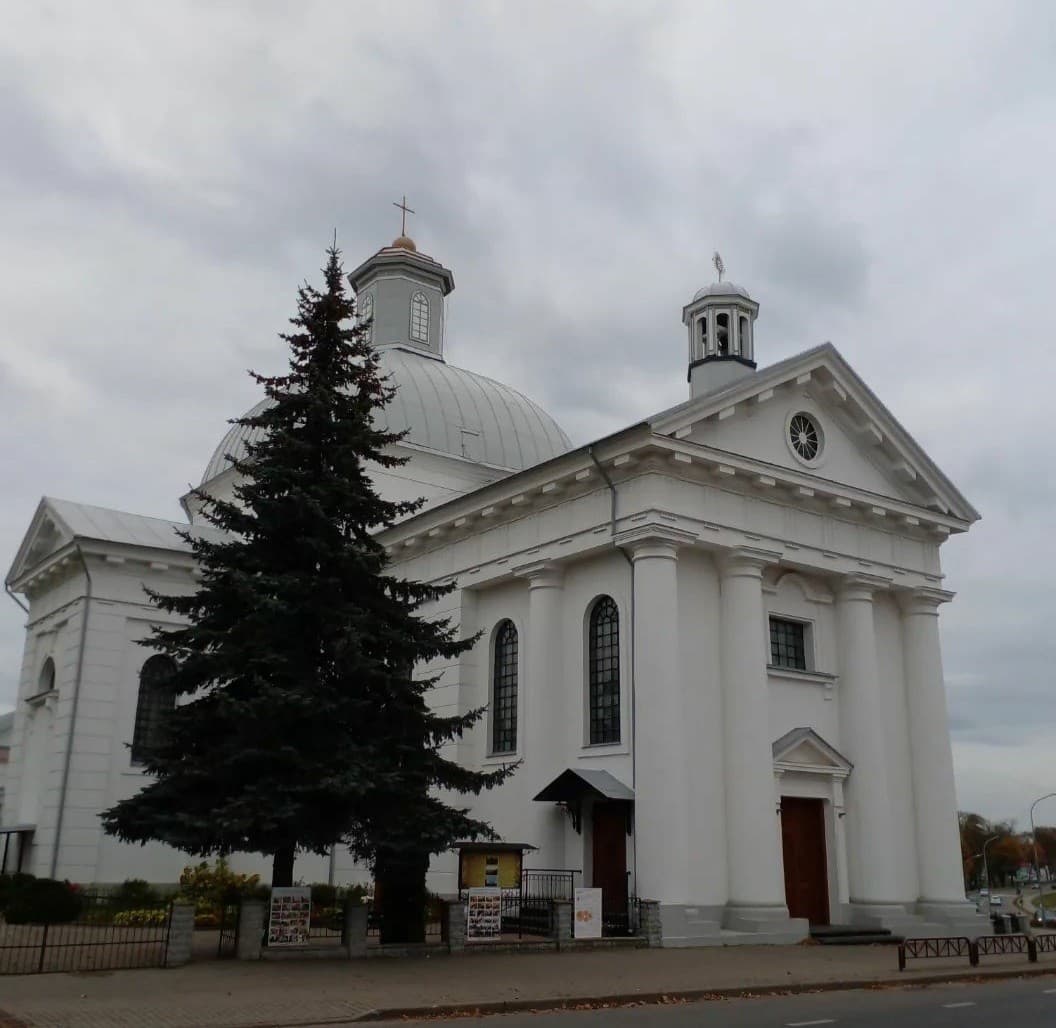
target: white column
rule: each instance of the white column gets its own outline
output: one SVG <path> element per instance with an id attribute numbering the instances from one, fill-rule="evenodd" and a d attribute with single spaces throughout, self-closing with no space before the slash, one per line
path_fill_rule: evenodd
<path id="1" fill-rule="evenodd" d="M 744 549 L 730 552 L 721 562 L 721 651 L 729 895 L 728 905 L 736 910 L 735 916 L 758 914 L 758 919 L 787 918 L 777 803 L 768 712 L 769 701 L 766 668 L 766 643 L 761 575 L 764 567 L 776 559 L 776 554 Z M 728 917 L 729 927 L 747 927 Z"/>
<path id="2" fill-rule="evenodd" d="M 517 773 L 527 781 L 530 796 L 534 796 L 568 767 L 563 726 L 574 713 L 563 673 L 563 572 L 559 566 L 549 561 L 515 569 L 517 574 L 527 579 L 529 587 L 528 623 L 522 636 L 524 677 L 521 709 L 524 720 L 520 733 L 525 764 Z M 564 866 L 564 816 L 551 804 L 536 804 L 542 836 L 531 841 L 540 848 L 536 866 Z"/>
<path id="3" fill-rule="evenodd" d="M 915 806 L 918 871 L 922 903 L 965 904 L 953 766 L 938 626 L 938 606 L 952 598 L 952 593 L 931 589 L 921 589 L 901 595 L 904 661 Z"/>
<path id="4" fill-rule="evenodd" d="M 877 655 L 873 601 L 874 591 L 887 583 L 869 576 L 851 576 L 840 581 L 837 600 L 839 659 L 839 702 L 841 749 L 855 767 L 846 784 L 850 903 L 879 906 L 899 904 L 894 869 L 899 844 L 894 834 L 887 778 L 887 759 Z M 880 916 L 894 911 L 877 911 Z"/>
<path id="5" fill-rule="evenodd" d="M 688 827 L 689 805 L 687 755 L 684 750 L 684 732 L 678 632 L 677 549 L 680 539 L 651 534 L 628 545 L 634 564 L 634 627 L 633 650 L 635 686 L 635 809 L 634 826 L 637 861 L 637 892 L 640 897 L 659 901 L 664 907 L 688 902 Z"/>

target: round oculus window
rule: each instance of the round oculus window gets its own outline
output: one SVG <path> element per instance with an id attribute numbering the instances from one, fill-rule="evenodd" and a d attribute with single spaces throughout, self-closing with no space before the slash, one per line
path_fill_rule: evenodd
<path id="1" fill-rule="evenodd" d="M 788 430 L 789 442 L 795 454 L 805 462 L 813 462 L 819 457 L 822 445 L 822 433 L 816 422 L 810 415 L 801 412 L 793 415 L 789 421 Z"/>

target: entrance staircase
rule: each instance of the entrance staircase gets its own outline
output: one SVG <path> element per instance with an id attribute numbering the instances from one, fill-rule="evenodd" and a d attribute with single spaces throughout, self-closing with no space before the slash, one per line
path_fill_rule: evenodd
<path id="1" fill-rule="evenodd" d="M 821 925 L 810 927 L 810 937 L 821 945 L 873 945 L 882 944 L 897 945 L 903 941 L 903 937 L 895 934 L 888 928 L 874 928 L 858 925 Z"/>

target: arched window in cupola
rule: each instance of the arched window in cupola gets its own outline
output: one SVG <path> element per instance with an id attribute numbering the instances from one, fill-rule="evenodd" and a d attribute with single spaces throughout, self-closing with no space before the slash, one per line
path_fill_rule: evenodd
<path id="1" fill-rule="evenodd" d="M 752 359 L 751 332 L 750 323 L 747 316 L 741 315 L 738 322 L 739 351 L 740 355 L 748 359 Z"/>
<path id="2" fill-rule="evenodd" d="M 365 327 L 366 337 L 366 341 L 370 344 L 373 340 L 373 332 L 374 298 L 372 293 L 366 293 L 359 301 L 359 323 Z"/>
<path id="3" fill-rule="evenodd" d="M 429 309 L 427 297 L 421 292 L 417 292 L 412 296 L 410 310 L 410 339 L 417 342 L 427 343 L 429 335 Z"/>
<path id="4" fill-rule="evenodd" d="M 131 751 L 131 763 L 136 764 L 144 763 L 151 751 L 158 746 L 166 719 L 176 705 L 176 696 L 172 681 L 177 667 L 171 658 L 163 655 L 154 655 L 147 659 L 140 673 L 138 699 Z"/>
<path id="5" fill-rule="evenodd" d="M 710 343 L 708 331 L 708 315 L 706 310 L 698 320 L 699 346 L 699 353 L 701 357 L 707 356 L 710 351 L 709 349 Z"/>
<path id="6" fill-rule="evenodd" d="M 726 312 L 721 312 L 716 315 L 716 351 L 719 356 L 728 356 L 730 352 L 730 315 Z"/>

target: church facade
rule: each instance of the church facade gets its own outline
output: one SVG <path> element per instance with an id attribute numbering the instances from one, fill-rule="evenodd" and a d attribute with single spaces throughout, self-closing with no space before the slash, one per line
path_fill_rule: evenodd
<path id="1" fill-rule="evenodd" d="M 398 575 L 457 585 L 432 613 L 450 617 L 477 645 L 443 672 L 431 702 L 446 712 L 487 707 L 486 717 L 456 746 L 458 760 L 478 768 L 521 762 L 506 784 L 471 801 L 504 839 L 533 846 L 525 866 L 577 871 L 576 883 L 603 888 L 605 907 L 618 913 L 635 896 L 659 901 L 665 945 L 799 940 L 811 924 L 853 923 L 924 935 L 973 922 L 964 893 L 938 623 L 945 602 L 940 545 L 979 515 L 830 344 L 758 369 L 754 335 L 759 306 L 744 289 L 722 280 L 698 291 L 682 312 L 690 399 L 586 446 L 574 447 L 549 415 L 519 392 L 444 361 L 444 304 L 454 276 L 402 236 L 348 276 L 398 395 L 380 418 L 409 434 L 398 447 L 410 462 L 375 474 L 377 488 L 393 498 L 427 497 L 426 507 L 381 535 Z M 28 603 L 27 637 L 0 831 L 24 869 L 83 881 L 174 880 L 188 858 L 161 846 L 129 847 L 102 834 L 97 814 L 143 784 L 135 753 L 171 706 L 159 660 L 138 644 L 161 619 L 142 591 L 193 589 L 195 566 L 173 523 L 44 498 L 6 580 Z M 224 437 L 203 475 L 203 490 L 229 496 L 235 479 L 227 457 L 243 452 L 246 431 L 236 426 Z M 305 880 L 361 880 L 365 873 L 338 847 L 330 860 L 300 859 L 295 874 Z M 443 895 L 458 892 L 456 854 L 434 858 L 429 886 Z M 192 530 L 207 532 L 191 494 L 183 502 Z M 257 857 L 236 857 L 239 868 L 263 869 Z"/>

